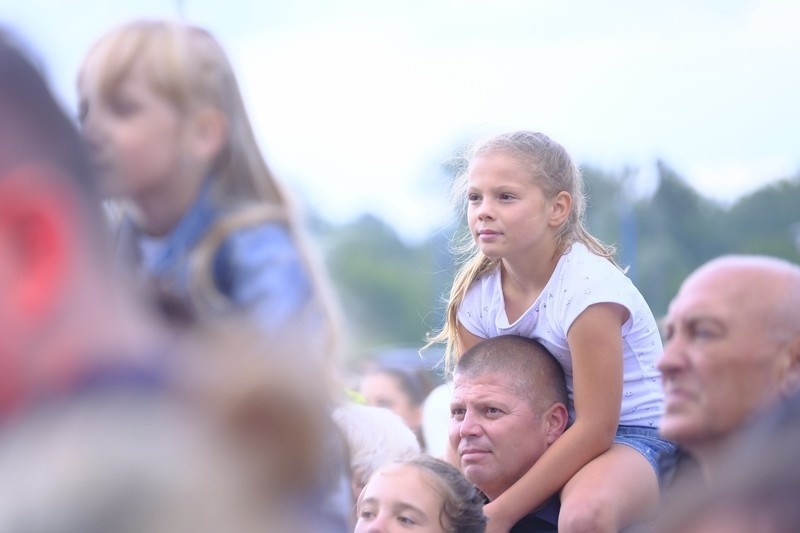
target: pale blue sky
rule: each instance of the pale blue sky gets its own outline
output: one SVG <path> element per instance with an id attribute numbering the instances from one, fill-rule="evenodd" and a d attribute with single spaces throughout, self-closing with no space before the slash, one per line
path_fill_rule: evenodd
<path id="1" fill-rule="evenodd" d="M 74 110 L 74 76 L 87 49 L 105 30 L 129 17 L 177 16 L 179 4 L 186 19 L 210 29 L 224 44 L 235 66 L 259 138 L 270 163 L 308 207 L 339 223 L 368 210 L 384 218 L 409 239 L 421 238 L 445 223 L 451 212 L 439 166 L 455 146 L 478 135 L 520 128 L 541 130 L 563 143 L 580 162 L 614 170 L 630 164 L 639 170 L 633 181 L 641 194 L 651 186 L 655 158 L 663 158 L 701 192 L 727 202 L 771 180 L 796 174 L 800 167 L 797 126 L 800 122 L 800 3 L 795 0 L 642 1 L 438 0 L 242 1 L 0 0 L 0 21 L 23 38 L 43 64 L 64 106 Z"/>

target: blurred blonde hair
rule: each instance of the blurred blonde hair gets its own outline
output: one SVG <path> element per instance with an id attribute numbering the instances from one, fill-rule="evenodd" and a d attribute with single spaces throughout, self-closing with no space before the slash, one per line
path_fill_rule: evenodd
<path id="1" fill-rule="evenodd" d="M 555 198 L 561 191 L 566 192 L 572 197 L 572 207 L 568 217 L 556 233 L 556 254 L 561 255 L 575 242 L 583 243 L 592 252 L 607 259 L 619 267 L 614 259 L 615 247 L 606 245 L 588 232 L 584 221 L 586 204 L 583 178 L 579 169 L 563 146 L 542 133 L 522 130 L 502 134 L 476 144 L 465 158 L 464 171 L 456 177 L 452 190 L 452 197 L 460 212 L 466 212 L 466 191 L 471 162 L 480 157 L 495 153 L 502 153 L 512 156 L 528 168 L 532 179 L 548 199 Z M 446 342 L 445 356 L 447 370 L 451 371 L 458 357 L 457 348 L 458 323 L 457 312 L 469 288 L 476 279 L 499 266 L 500 260 L 487 258 L 478 248 L 472 235 L 468 231 L 454 244 L 455 251 L 461 258 L 461 265 L 455 276 L 448 301 L 444 326 L 440 331 L 429 338 L 429 344 Z"/>
<path id="2" fill-rule="evenodd" d="M 135 20 L 119 26 L 100 38 L 90 50 L 79 73 L 78 84 L 94 87 L 101 96 L 108 97 L 127 76 L 136 61 L 140 59 L 154 90 L 172 104 L 185 117 L 205 107 L 212 107 L 223 114 L 228 124 L 228 139 L 209 170 L 214 174 L 213 194 L 226 212 L 196 245 L 190 257 L 190 297 L 199 310 L 216 310 L 228 308 L 228 300 L 215 285 L 213 275 L 214 257 L 226 238 L 235 231 L 269 222 L 281 223 L 288 229 L 303 260 L 317 299 L 325 314 L 330 342 L 336 343 L 338 318 L 328 284 L 322 274 L 322 268 L 307 243 L 289 198 L 266 163 L 253 132 L 232 66 L 219 42 L 205 29 L 175 21 L 149 20 Z"/>

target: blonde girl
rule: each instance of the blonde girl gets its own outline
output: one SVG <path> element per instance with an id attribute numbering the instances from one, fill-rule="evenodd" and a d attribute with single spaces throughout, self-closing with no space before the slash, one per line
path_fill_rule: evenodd
<path id="1" fill-rule="evenodd" d="M 269 331 L 282 331 L 290 325 L 298 330 L 298 341 L 310 336 L 330 342 L 333 332 L 331 306 L 300 232 L 287 196 L 265 163 L 254 136 L 232 68 L 221 46 L 210 33 L 200 28 L 169 21 L 133 21 L 108 32 L 91 48 L 79 73 L 78 84 L 81 123 L 97 173 L 108 195 L 124 201 L 125 209 L 117 230 L 117 260 L 133 268 L 162 298 L 184 305 L 196 319 L 204 319 L 237 312 L 249 317 Z"/>
<path id="2" fill-rule="evenodd" d="M 583 219 L 585 202 L 581 174 L 564 148 L 540 132 L 517 131 L 492 138 L 473 149 L 466 171 L 457 184 L 458 197 L 466 203 L 471 249 L 452 286 L 444 328 L 433 340 L 446 343 L 449 367 L 462 353 L 482 339 L 510 333 L 533 338 L 545 345 L 565 369 L 570 397 L 571 425 L 522 478 L 486 507 L 490 531 L 508 531 L 512 525 L 560 490 L 562 504 L 558 531 L 616 531 L 646 516 L 658 504 L 658 454 L 676 452 L 673 444 L 658 438 L 657 428 L 663 401 L 659 375 L 654 364 L 663 349 L 655 319 L 641 294 L 613 261 L 613 251 L 587 232 Z"/>

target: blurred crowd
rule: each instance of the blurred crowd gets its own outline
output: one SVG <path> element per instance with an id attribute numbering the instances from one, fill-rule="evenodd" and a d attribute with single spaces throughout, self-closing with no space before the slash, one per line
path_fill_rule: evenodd
<path id="1" fill-rule="evenodd" d="M 88 52 L 77 78 L 81 123 L 76 127 L 59 107 L 35 62 L 9 32 L 0 34 L 0 374 L 0 533 L 340 532 L 417 530 L 422 532 L 547 531 L 800 531 L 800 445 L 800 266 L 770 257 L 725 256 L 702 266 L 684 282 L 663 323 L 654 327 L 644 315 L 640 342 L 623 326 L 620 349 L 663 336 L 641 367 L 611 367 L 652 392 L 639 413 L 623 384 L 581 374 L 593 365 L 577 359 L 565 367 L 557 342 L 500 330 L 480 336 L 474 328 L 432 338 L 448 343 L 448 356 L 429 362 L 416 351 L 366 356 L 357 370 L 345 369 L 335 294 L 292 204 L 259 150 L 228 57 L 213 36 L 201 28 L 171 21 L 134 21 L 110 30 Z M 592 378 L 613 392 L 598 444 L 583 442 Z M 565 333 L 571 348 L 607 342 L 590 327 L 580 339 Z M 661 425 L 621 434 L 626 416 L 644 426 L 653 418 Z M 557 200 L 550 215 L 555 227 L 572 206 Z M 489 263 L 472 272 L 488 296 Z M 613 316 L 618 331 L 631 315 L 593 315 L 599 324 Z M 475 178 L 468 202 L 490 196 Z M 456 318 L 467 325 L 468 283 Z M 476 238 L 488 247 L 498 237 L 487 229 Z M 527 486 L 533 503 L 513 508 Z"/>

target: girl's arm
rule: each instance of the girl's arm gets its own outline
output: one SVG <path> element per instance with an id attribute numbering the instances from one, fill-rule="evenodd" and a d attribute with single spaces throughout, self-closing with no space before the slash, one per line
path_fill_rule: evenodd
<path id="1" fill-rule="evenodd" d="M 535 510 L 560 489 L 584 466 L 610 448 L 619 422 L 622 393 L 623 371 L 621 326 L 628 316 L 627 310 L 618 304 L 604 303 L 592 305 L 579 315 L 570 328 L 567 338 L 572 356 L 574 394 L 575 422 L 546 451 L 527 473 L 485 508 L 489 521 L 489 532 L 507 531 L 524 516 Z"/>

